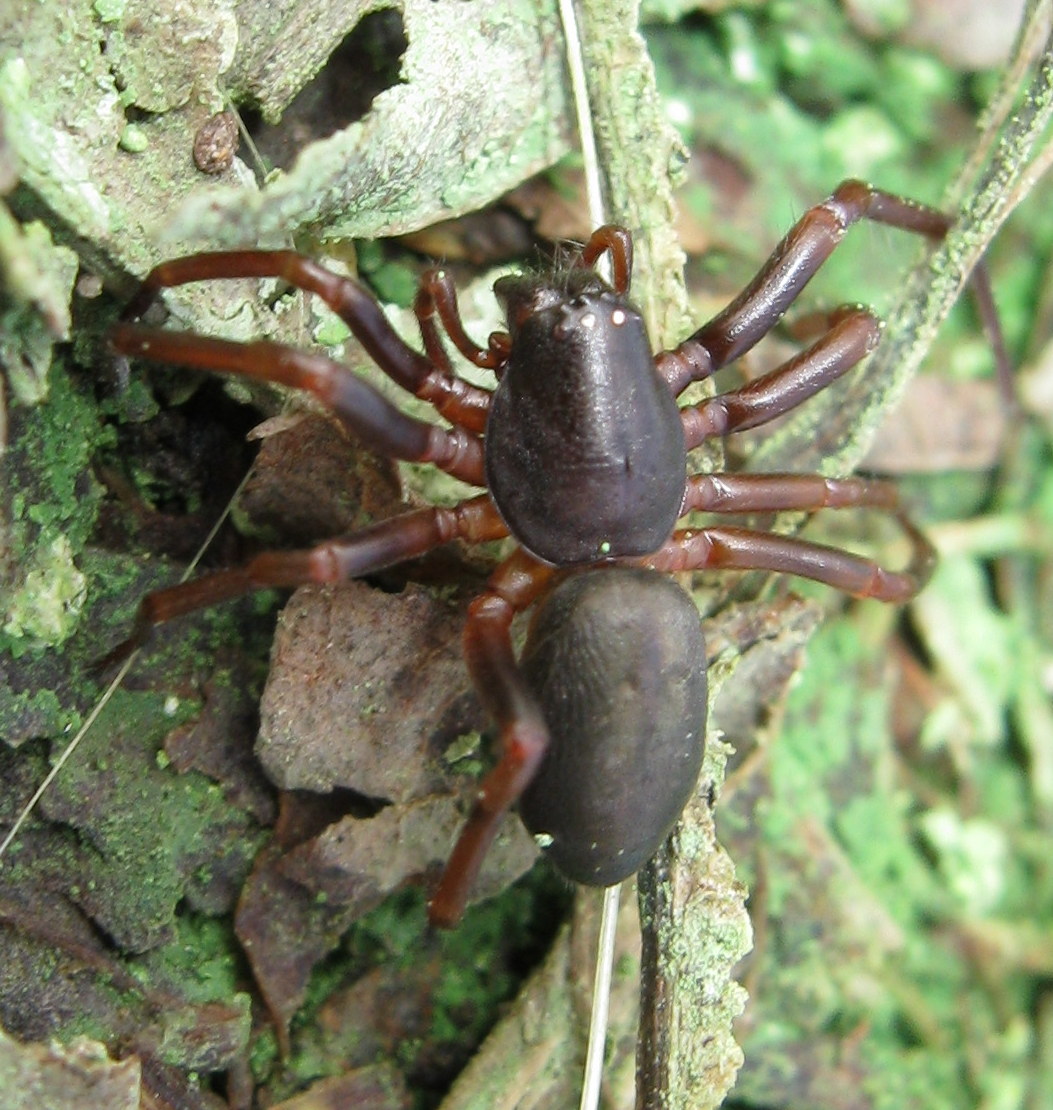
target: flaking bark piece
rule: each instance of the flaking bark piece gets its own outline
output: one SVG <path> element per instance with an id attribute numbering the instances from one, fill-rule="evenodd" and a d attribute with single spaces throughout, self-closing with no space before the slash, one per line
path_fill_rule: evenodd
<path id="1" fill-rule="evenodd" d="M 276 1105 L 272 1110 L 344 1110 L 348 1107 L 354 1107 L 358 1110 L 408 1110 L 414 1103 L 400 1074 L 391 1065 L 378 1064 L 352 1070 L 342 1075 L 321 1079 L 303 1093 Z"/>
<path id="2" fill-rule="evenodd" d="M 480 728 L 484 722 L 463 662 L 460 643 L 466 608 L 465 597 L 445 598 L 411 583 L 399 594 L 389 594 L 359 581 L 333 588 L 306 587 L 295 594 L 281 616 L 272 651 L 272 669 L 262 700 L 258 754 L 271 779 L 281 788 L 325 792 L 342 786 L 374 799 L 401 802 L 449 790 L 442 755 L 457 737 Z"/>
<path id="3" fill-rule="evenodd" d="M 465 817 L 455 799 L 439 796 L 389 808 L 366 820 L 348 817 L 332 825 L 317 837 L 286 854 L 280 864 L 280 871 L 333 902 L 360 906 L 357 917 L 405 882 L 423 879 L 444 865 Z M 473 901 L 495 894 L 528 869 L 538 854 L 533 841 L 514 815 L 507 816 L 487 857 L 473 891 Z"/>
<path id="4" fill-rule="evenodd" d="M 352 532 L 373 521 L 408 511 L 400 496 L 399 479 L 394 464 L 362 449 L 328 417 L 306 411 L 264 422 L 251 435 L 260 440 L 260 449 L 249 478 L 238 499 L 238 510 L 265 543 L 279 536 L 283 546 L 309 545 Z"/>
<path id="5" fill-rule="evenodd" d="M 0 1030 L 0 1077 L 6 1110 L 26 1110 L 47 1107 L 51 1110 L 140 1110 L 141 1063 L 135 1056 L 116 1062 L 108 1056 L 103 1045 L 84 1037 L 77 1038 L 68 1045 L 19 1044 Z"/>
<path id="6" fill-rule="evenodd" d="M 464 818 L 458 799 L 448 794 L 387 807 L 371 818 L 344 817 L 288 852 L 262 855 L 242 892 L 235 928 L 283 1041 L 287 1038 L 288 1023 L 304 1000 L 310 975 L 316 963 L 333 950 L 348 927 L 396 890 L 410 883 L 427 883 L 444 864 Z M 502 826 L 472 893 L 475 900 L 496 894 L 532 866 L 538 850 L 515 816 L 509 816 Z M 301 812 L 297 820 L 302 827 L 310 826 L 310 817 Z M 297 805 L 308 806 L 308 800 L 299 796 Z M 324 797 L 317 804 L 326 808 Z"/>
<path id="7" fill-rule="evenodd" d="M 914 473 L 938 473 L 950 470 L 983 470 L 995 468 L 1004 453 L 1008 426 L 1008 412 L 999 397 L 997 384 L 992 380 L 972 380 L 958 381 L 942 376 L 924 374 L 910 380 L 901 399 L 882 423 L 864 461 L 865 471 L 891 474 Z"/>
<path id="8" fill-rule="evenodd" d="M 569 148 L 566 120 L 569 115 L 556 4 L 527 4 L 519 0 L 493 0 L 486 4 L 436 4 L 428 0 L 405 0 L 399 5 L 407 43 L 398 84 L 378 94 L 365 118 L 304 149 L 289 172 L 268 181 L 258 193 L 223 188 L 192 196 L 171 226 L 176 235 L 204 236 L 218 243 L 280 240 L 307 232 L 323 238 L 367 238 L 404 233 L 477 209 L 559 159 Z M 255 96 L 266 114 L 275 115 L 263 87 Z M 308 4 L 297 21 L 315 35 Z M 262 57 L 257 64 L 263 78 L 270 73 L 270 60 Z M 314 4 L 331 12 L 332 4 Z"/>
<path id="9" fill-rule="evenodd" d="M 235 917 L 235 931 L 252 967 L 254 978 L 270 1013 L 283 1055 L 289 1052 L 288 1024 L 305 998 L 307 984 L 313 967 L 323 956 L 334 948 L 355 915 L 346 907 L 331 907 L 321 903 L 301 885 L 281 875 L 278 866 L 280 858 L 272 852 L 264 852 L 259 856 L 254 870 L 245 884 Z"/>

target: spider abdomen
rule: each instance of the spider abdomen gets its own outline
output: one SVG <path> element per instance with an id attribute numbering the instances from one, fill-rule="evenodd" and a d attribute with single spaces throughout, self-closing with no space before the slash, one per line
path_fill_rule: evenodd
<path id="1" fill-rule="evenodd" d="M 542 709 L 551 740 L 537 774 L 520 800 L 520 816 L 530 832 L 540 838 L 554 864 L 570 879 L 587 885 L 608 886 L 634 874 L 661 846 L 695 788 L 703 753 L 706 706 L 706 663 L 698 612 L 689 597 L 669 578 L 641 568 L 615 567 L 587 571 L 563 580 L 534 616 L 522 661 L 523 672 Z"/>

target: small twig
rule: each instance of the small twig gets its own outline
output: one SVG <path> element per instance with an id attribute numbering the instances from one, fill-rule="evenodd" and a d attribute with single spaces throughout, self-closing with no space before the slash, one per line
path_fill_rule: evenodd
<path id="1" fill-rule="evenodd" d="M 597 1110 L 601 1092 L 620 892 L 620 886 L 605 888 L 597 954 L 580 1110 Z M 591 227 L 595 228 L 608 223 L 600 171 L 600 163 L 592 120 L 584 60 L 573 0 L 560 0 L 559 6 L 564 35 L 567 62 L 572 88 L 584 169 L 587 200 Z M 602 275 L 610 279 L 610 257 L 605 252 L 598 261 Z"/>

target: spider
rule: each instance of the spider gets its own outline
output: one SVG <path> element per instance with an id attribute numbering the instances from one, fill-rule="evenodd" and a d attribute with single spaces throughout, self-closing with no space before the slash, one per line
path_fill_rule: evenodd
<path id="1" fill-rule="evenodd" d="M 128 646 L 139 643 L 151 626 L 258 588 L 345 581 L 425 553 L 456 538 L 474 544 L 511 536 L 516 545 L 468 608 L 463 651 L 476 692 L 499 732 L 499 756 L 481 786 L 428 906 L 432 923 L 448 927 L 459 920 L 486 852 L 506 811 L 518 803 L 521 817 L 568 878 L 605 886 L 632 875 L 661 846 L 694 788 L 702 758 L 705 708 L 705 658 L 697 614 L 688 596 L 663 573 L 704 568 L 785 572 L 816 580 L 857 596 L 903 603 L 921 588 L 933 567 L 934 549 L 898 508 L 896 489 L 885 481 L 796 474 L 687 473 L 686 453 L 710 437 L 730 435 L 769 422 L 823 389 L 868 355 L 880 340 L 880 321 L 860 306 L 830 312 L 818 340 L 761 378 L 696 404 L 677 404 L 682 391 L 743 355 L 774 326 L 851 226 L 863 218 L 940 239 L 950 226 L 946 215 L 851 179 L 802 216 L 741 295 L 677 346 L 654 357 L 642 318 L 629 299 L 633 242 L 627 229 L 607 225 L 594 232 L 575 259 L 559 272 L 501 277 L 493 287 L 506 312 L 508 328 L 480 347 L 465 333 L 450 276 L 439 267 L 424 274 L 414 303 L 424 353 L 404 343 L 364 287 L 291 250 L 199 253 L 160 264 L 148 275 L 111 336 L 118 353 L 271 381 L 314 394 L 369 448 L 393 458 L 429 463 L 486 491 L 451 507 L 422 508 L 306 550 L 262 553 L 245 565 L 149 594 L 142 600 Z M 407 416 L 347 368 L 321 354 L 261 341 L 244 344 L 135 324 L 163 289 L 204 279 L 275 277 L 323 298 L 385 374 L 408 392 L 431 403 L 448 428 Z M 722 524 L 677 528 L 687 512 L 740 513 L 864 506 L 893 513 L 913 544 L 906 569 L 892 572 L 863 557 L 796 538 Z M 442 333 L 469 362 L 496 375 L 494 390 L 470 384 L 453 371 Z M 512 620 L 533 605 L 533 620 L 521 659 L 513 651 Z M 594 268 L 604 253 L 610 258 L 610 283 Z"/>

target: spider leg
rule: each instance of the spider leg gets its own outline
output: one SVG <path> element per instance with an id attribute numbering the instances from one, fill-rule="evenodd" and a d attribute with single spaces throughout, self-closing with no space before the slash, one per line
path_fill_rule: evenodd
<path id="1" fill-rule="evenodd" d="M 838 549 L 793 537 L 723 526 L 680 530 L 655 554 L 642 560 L 642 564 L 666 572 L 714 568 L 737 570 L 763 570 L 791 574 L 824 583 L 857 597 L 901 604 L 913 597 L 927 581 L 935 564 L 935 550 L 924 535 L 901 513 L 896 513 L 897 520 L 911 542 L 913 550 L 908 566 L 902 571 L 889 571 L 872 560 Z"/>
<path id="2" fill-rule="evenodd" d="M 776 418 L 814 395 L 856 365 L 878 345 L 881 329 L 880 322 L 869 311 L 853 306 L 846 306 L 829 315 L 830 329 L 808 348 L 761 377 L 737 389 L 710 398 L 681 410 L 687 449 L 692 449 L 712 435 L 721 436 L 755 427 Z"/>
<path id="3" fill-rule="evenodd" d="M 279 278 L 300 289 L 319 296 L 348 325 L 349 329 L 380 369 L 405 390 L 433 404 L 439 413 L 456 425 L 473 428 L 478 422 L 477 412 L 488 409 L 489 392 L 457 378 L 443 366 L 437 367 L 403 341 L 390 324 L 380 305 L 356 280 L 333 273 L 308 257 L 289 250 L 265 251 L 259 250 L 203 252 L 164 262 L 151 270 L 122 315 L 124 322 L 140 318 L 163 289 L 203 280 L 242 278 Z"/>
<path id="4" fill-rule="evenodd" d="M 459 921 L 483 860 L 505 813 L 515 803 L 532 779 L 548 746 L 548 731 L 537 703 L 527 686 L 514 653 L 511 636 L 512 619 L 535 600 L 555 570 L 519 549 L 495 570 L 484 593 L 474 600 L 469 609 L 464 636 L 465 658 L 479 698 L 499 729 L 501 754 L 498 762 L 482 781 L 475 803 L 451 854 L 428 908 L 431 923 L 446 928 Z"/>
<path id="5" fill-rule="evenodd" d="M 500 332 L 491 336 L 489 349 L 480 348 L 467 334 L 460 316 L 455 289 L 451 276 L 440 267 L 426 272 L 422 277 L 414 303 L 414 311 L 418 319 L 426 354 L 433 365 L 443 368 L 452 378 L 458 381 L 444 349 L 436 322 L 436 316 L 458 352 L 479 368 L 499 370 L 507 359 L 510 340 L 505 339 Z M 466 419 L 461 422 L 471 430 L 481 433 L 485 427 L 490 395 L 484 391 L 485 402 L 464 415 L 475 418 L 475 422 L 470 425 Z"/>
<path id="6" fill-rule="evenodd" d="M 829 198 L 809 210 L 787 234 L 749 285 L 723 310 L 674 349 L 660 353 L 656 361 L 660 372 L 677 396 L 692 381 L 703 380 L 750 349 L 779 320 L 855 222 L 866 219 L 923 235 L 933 240 L 942 240 L 951 224 L 950 218 L 937 209 L 878 190 L 858 180 L 844 181 Z M 985 270 L 979 268 L 974 279 L 981 314 L 993 344 L 1001 375 L 1009 366 L 991 296 L 989 280 Z"/>
<path id="7" fill-rule="evenodd" d="M 779 512 L 796 510 L 810 512 L 825 508 L 863 507 L 894 511 L 898 508 L 899 498 L 896 486 L 891 482 L 858 478 L 837 479 L 818 475 L 792 474 L 734 474 L 714 473 L 689 476 L 682 513 L 694 510 L 715 513 Z"/>
<path id="8" fill-rule="evenodd" d="M 143 644 L 153 626 L 259 589 L 342 582 L 421 555 L 458 537 L 473 543 L 503 538 L 508 532 L 488 496 L 482 495 L 449 508 L 437 507 L 422 509 L 373 525 L 348 537 L 330 540 L 305 550 L 261 553 L 242 567 L 219 571 L 145 595 L 140 603 L 131 636 L 99 662 L 102 669 L 121 661 Z"/>
<path id="9" fill-rule="evenodd" d="M 475 485 L 485 486 L 482 439 L 463 428 L 446 429 L 408 416 L 348 368 L 323 355 L 265 341 L 243 343 L 120 322 L 111 332 L 111 344 L 120 353 L 275 382 L 309 392 L 318 398 L 370 449 L 388 456 L 411 461 L 432 462 L 442 470 Z"/>
<path id="10" fill-rule="evenodd" d="M 611 263 L 612 284 L 615 291 L 621 295 L 627 295 L 631 282 L 633 255 L 633 247 L 631 234 L 628 230 L 617 225 L 604 225 L 594 231 L 581 251 L 579 264 L 590 268 L 605 251 L 609 252 Z"/>

